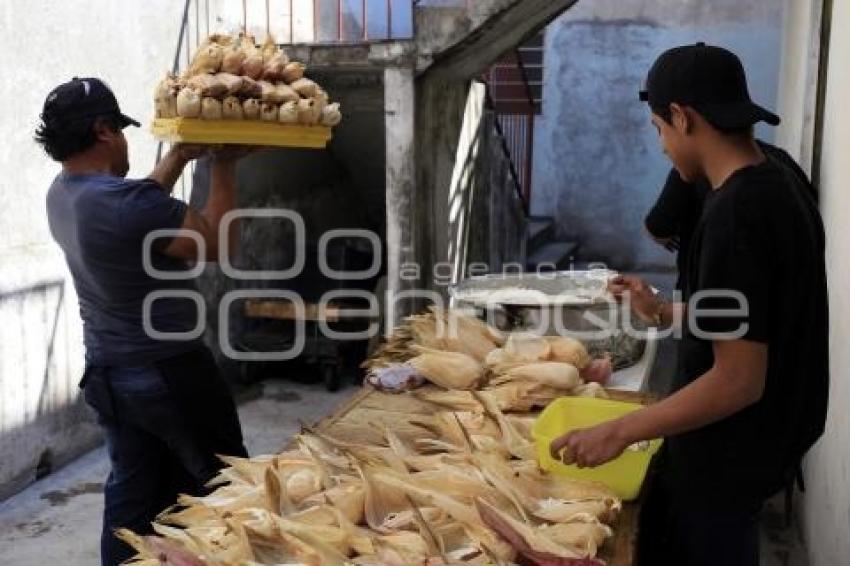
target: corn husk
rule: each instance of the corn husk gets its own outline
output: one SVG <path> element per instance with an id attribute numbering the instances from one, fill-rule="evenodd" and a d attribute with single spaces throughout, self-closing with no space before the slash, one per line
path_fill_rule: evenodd
<path id="1" fill-rule="evenodd" d="M 298 124 L 298 108 L 297 103 L 289 101 L 280 106 L 279 115 L 279 122 L 286 124 Z"/>
<path id="2" fill-rule="evenodd" d="M 215 490 L 203 497 L 181 495 L 176 506 L 160 514 L 154 527 L 158 537 L 128 537 L 137 551 L 137 562 L 158 560 L 157 547 L 189 561 L 204 556 L 199 565 L 322 564 L 508 564 L 516 559 L 515 545 L 528 558 L 553 561 L 594 557 L 612 532 L 607 524 L 615 520 L 622 504 L 606 486 L 549 476 L 538 469 L 531 434 L 534 416 L 526 412 L 564 393 L 578 370 L 568 363 L 548 361 L 515 361 L 543 351 L 531 336 L 510 337 L 495 355 L 498 344 L 485 325 L 456 312 L 434 310 L 408 319 L 387 343 L 386 356 L 405 356 L 412 367 L 447 390 L 428 389 L 397 397 L 401 401 L 387 407 L 388 394 L 377 394 L 334 421 L 332 434 L 303 426 L 293 449 L 281 454 L 248 458 L 221 457 L 226 465 L 208 485 Z M 483 347 L 478 349 L 481 360 L 465 352 L 438 349 L 444 345 L 462 347 L 434 332 L 439 324 L 453 322 Z M 492 379 L 485 390 L 474 390 L 483 383 L 484 367 L 481 362 L 507 353 L 514 357 L 496 360 L 489 369 Z M 582 384 L 568 393 L 584 393 Z"/>
<path id="3" fill-rule="evenodd" d="M 375 469 L 368 467 L 360 467 L 359 471 L 364 485 L 364 511 L 366 524 L 372 529 L 378 532 L 387 533 L 394 532 L 391 527 L 393 518 L 409 507 L 406 496 L 403 490 L 397 486 L 389 484 L 378 473 Z"/>
<path id="4" fill-rule="evenodd" d="M 194 89 L 189 87 L 184 87 L 177 96 L 176 102 L 177 112 L 178 116 L 185 118 L 197 118 L 201 115 L 202 99 L 199 92 Z"/>
<path id="5" fill-rule="evenodd" d="M 173 118 L 177 117 L 177 96 L 180 91 L 180 84 L 174 74 L 168 73 L 164 79 L 158 83 L 154 94 L 156 118 Z"/>
<path id="6" fill-rule="evenodd" d="M 288 85 L 304 77 L 304 74 L 306 70 L 306 66 L 302 63 L 293 61 L 288 63 L 285 67 L 282 73 L 282 78 Z"/>
<path id="7" fill-rule="evenodd" d="M 260 49 L 264 64 L 271 62 L 275 57 L 282 53 L 281 52 L 273 36 L 269 33 L 266 37 Z"/>
<path id="8" fill-rule="evenodd" d="M 590 362 L 591 358 L 585 346 L 579 341 L 570 337 L 564 336 L 547 336 L 546 339 L 551 347 L 550 356 L 550 360 L 571 364 L 580 370 L 584 369 Z"/>
<path id="9" fill-rule="evenodd" d="M 503 347 L 506 362 L 530 362 L 543 361 L 549 358 L 551 351 L 551 346 L 547 339 L 530 333 L 515 332 L 508 337 Z"/>
<path id="10" fill-rule="evenodd" d="M 284 80 L 286 66 L 290 63 L 288 58 L 283 52 L 276 52 L 268 61 L 264 61 L 263 79 L 274 82 L 280 81 Z"/>
<path id="11" fill-rule="evenodd" d="M 291 83 L 291 87 L 300 95 L 305 98 L 312 98 L 318 93 L 319 87 L 314 81 L 306 78 L 301 78 Z"/>
<path id="12" fill-rule="evenodd" d="M 211 74 L 198 74 L 190 78 L 187 82 L 187 86 L 192 87 L 204 97 L 210 97 L 218 99 L 223 98 L 228 92 L 228 88 L 226 84 L 215 75 Z"/>
<path id="13" fill-rule="evenodd" d="M 243 116 L 245 120 L 256 120 L 260 118 L 261 104 L 260 100 L 251 98 L 244 100 L 242 104 L 243 108 Z"/>
<path id="14" fill-rule="evenodd" d="M 246 98 L 259 98 L 262 94 L 262 89 L 258 83 L 258 82 L 247 76 L 241 76 L 241 86 L 237 94 L 241 97 Z"/>
<path id="15" fill-rule="evenodd" d="M 222 118 L 222 103 L 217 99 L 210 97 L 203 97 L 201 103 L 201 119 L 218 120 Z"/>
<path id="16" fill-rule="evenodd" d="M 333 103 L 324 107 L 321 114 L 320 123 L 325 126 L 334 127 L 340 123 L 342 119 L 342 115 L 339 103 Z"/>
<path id="17" fill-rule="evenodd" d="M 451 390 L 443 390 L 423 389 L 414 391 L 410 393 L 418 399 L 456 411 L 483 411 L 482 407 L 469 391 Z"/>
<path id="18" fill-rule="evenodd" d="M 224 119 L 235 120 L 244 120 L 244 113 L 242 104 L 238 98 L 234 96 L 227 96 L 222 103 L 222 116 Z"/>
<path id="19" fill-rule="evenodd" d="M 256 47 L 254 36 L 246 35 L 242 35 L 240 40 L 239 47 L 244 55 L 241 68 L 241 74 L 256 80 L 261 79 L 264 68 L 262 52 Z"/>
<path id="20" fill-rule="evenodd" d="M 224 52 L 221 67 L 221 72 L 230 73 L 234 75 L 239 75 L 242 71 L 242 66 L 247 54 L 241 47 L 240 40 L 235 41 L 229 46 L 224 48 Z"/>
<path id="21" fill-rule="evenodd" d="M 420 374 L 433 383 L 446 389 L 459 390 L 469 390 L 477 387 L 483 377 L 483 368 L 476 360 L 465 354 L 454 352 L 447 352 L 422 348 L 423 353 L 409 361 L 410 365 L 414 367 Z"/>
<path id="22" fill-rule="evenodd" d="M 612 521 L 619 510 L 619 504 L 615 498 L 601 499 L 569 500 L 548 498 L 539 500 L 537 506 L 532 511 L 535 517 L 553 523 L 569 523 L 589 517 L 595 520 Z"/>
<path id="23" fill-rule="evenodd" d="M 532 551 L 560 558 L 583 558 L 581 554 L 575 550 L 557 543 L 543 530 L 534 528 L 518 520 L 488 503 L 479 499 L 476 503 L 478 508 L 484 519 L 492 528 L 497 528 L 493 525 L 494 520 L 503 524 L 505 528 L 512 530 L 515 534 L 519 535 Z M 499 533 L 505 533 L 501 528 Z"/>
<path id="24" fill-rule="evenodd" d="M 262 121 L 275 122 L 279 121 L 279 107 L 277 104 L 269 102 L 262 102 L 260 110 L 260 118 Z"/>
<path id="25" fill-rule="evenodd" d="M 498 408 L 504 412 L 527 412 L 533 409 L 547 406 L 550 402 L 563 394 L 560 390 L 545 386 L 538 382 L 520 381 L 512 381 L 498 386 L 490 386 L 480 393 L 492 399 Z"/>
<path id="26" fill-rule="evenodd" d="M 474 391 L 474 394 L 484 408 L 488 415 L 496 421 L 501 431 L 501 441 L 506 450 L 512 455 L 520 459 L 533 459 L 536 457 L 534 444 L 530 442 L 519 433 L 514 425 L 505 416 L 491 397 Z"/>
<path id="27" fill-rule="evenodd" d="M 259 80 L 257 83 L 261 90 L 259 98 L 262 102 L 277 103 L 282 103 L 275 85 L 270 82 L 263 80 Z"/>
<path id="28" fill-rule="evenodd" d="M 304 125 L 312 125 L 317 124 L 321 115 L 321 111 L 315 100 L 311 98 L 305 98 L 299 100 L 297 104 L 298 122 Z"/>
<path id="29" fill-rule="evenodd" d="M 587 397 L 607 399 L 611 397 L 608 392 L 601 384 L 594 382 L 589 382 L 578 386 L 572 391 L 572 396 L 583 397 Z"/>
<path id="30" fill-rule="evenodd" d="M 535 382 L 545 386 L 568 392 L 582 384 L 578 369 L 571 364 L 559 362 L 536 362 L 512 367 L 503 373 L 491 379 L 490 383 L 494 385 L 515 381 Z"/>
<path id="31" fill-rule="evenodd" d="M 225 72 L 220 72 L 213 76 L 216 80 L 225 86 L 227 95 L 238 95 L 242 89 L 243 83 L 243 78 L 240 76 Z"/>
<path id="32" fill-rule="evenodd" d="M 187 73 L 188 76 L 192 77 L 196 75 L 216 73 L 220 71 L 224 56 L 224 48 L 214 41 L 210 41 L 214 38 L 210 37 L 207 41 L 200 45 L 191 63 Z"/>
<path id="33" fill-rule="evenodd" d="M 276 102 L 282 103 L 291 102 L 299 103 L 300 97 L 297 92 L 287 85 L 282 83 L 276 85 L 275 88 Z"/>
<path id="34" fill-rule="evenodd" d="M 489 353 L 496 348 L 496 344 L 486 326 L 477 319 L 460 312 L 432 309 L 428 314 L 409 317 L 407 321 L 409 325 L 411 337 L 414 343 L 429 348 L 445 350 L 468 354 L 479 361 L 484 361 Z"/>

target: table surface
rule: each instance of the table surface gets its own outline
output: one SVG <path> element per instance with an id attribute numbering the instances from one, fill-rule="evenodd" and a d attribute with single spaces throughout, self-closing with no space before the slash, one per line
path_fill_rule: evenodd
<path id="1" fill-rule="evenodd" d="M 363 422 L 367 414 L 370 421 L 380 417 L 380 413 L 428 414 L 433 412 L 434 406 L 409 395 L 384 393 L 366 386 L 349 400 L 316 424 L 317 429 L 338 437 L 351 430 L 350 423 Z M 624 502 L 622 511 L 613 527 L 615 535 L 605 543 L 598 556 L 610 566 L 632 566 L 635 561 L 640 501 Z M 611 391 L 612 398 L 618 400 L 645 403 L 650 400 L 644 395 L 628 392 Z"/>

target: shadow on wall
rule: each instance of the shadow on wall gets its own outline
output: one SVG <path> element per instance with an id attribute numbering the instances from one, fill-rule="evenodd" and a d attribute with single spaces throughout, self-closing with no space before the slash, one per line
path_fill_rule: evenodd
<path id="1" fill-rule="evenodd" d="M 746 12 L 754 21 L 734 21 L 731 13 L 694 8 L 693 20 L 661 22 L 641 16 L 623 19 L 587 18 L 595 6 L 568 12 L 547 28 L 545 58 L 547 82 L 544 86 L 544 114 L 536 123 L 532 213 L 537 215 L 554 216 L 559 238 L 575 240 L 581 244 L 582 261 L 603 261 L 616 269 L 672 269 L 675 258 L 654 244 L 643 231 L 643 220 L 659 192 L 670 166 L 662 152 L 646 106 L 638 101 L 637 93 L 653 60 L 667 48 L 702 40 L 729 48 L 741 56 L 749 76 L 751 95 L 770 109 L 775 106 L 782 22 L 780 10 Z M 607 1 L 599 8 L 601 16 L 610 18 L 619 13 L 635 12 L 635 2 L 625 2 L 620 8 Z M 761 139 L 772 140 L 771 130 L 758 129 Z"/>
<path id="2" fill-rule="evenodd" d="M 19 320 L 19 327 L 5 325 L 2 329 L 3 340 L 0 344 L 0 388 L 3 392 L 0 402 L 0 500 L 4 499 L 71 460 L 100 442 L 101 435 L 93 417 L 79 394 L 77 383 L 81 376 L 62 372 L 76 366 L 61 358 L 66 355 L 65 314 L 68 307 L 64 280 L 52 280 L 37 285 L 0 293 L 0 312 L 4 321 Z"/>

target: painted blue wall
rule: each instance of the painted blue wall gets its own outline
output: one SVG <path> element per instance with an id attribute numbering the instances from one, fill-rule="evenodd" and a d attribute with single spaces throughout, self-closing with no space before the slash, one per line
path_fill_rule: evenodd
<path id="1" fill-rule="evenodd" d="M 558 236 L 581 242 L 580 259 L 605 262 L 618 269 L 673 268 L 673 255 L 656 246 L 643 231 L 643 218 L 653 203 L 670 168 L 649 118 L 648 108 L 637 100 L 637 93 L 653 60 L 668 47 L 701 41 L 730 48 L 740 56 L 747 70 L 752 98 L 770 108 L 775 108 L 782 29 L 781 10 L 753 13 L 744 9 L 736 18 L 733 6 L 715 15 L 701 7 L 699 14 L 678 13 L 669 19 L 647 17 L 632 9 L 641 2 L 627 1 L 621 4 L 628 17 L 617 18 L 617 5 L 604 10 L 603 17 L 578 9 L 566 13 L 547 28 L 545 58 L 544 111 L 536 126 L 532 214 L 556 217 Z M 772 141 L 771 129 L 760 127 L 757 132 L 762 139 Z M 663 10 L 658 4 L 683 4 L 682 0 L 656 0 L 654 10 Z"/>

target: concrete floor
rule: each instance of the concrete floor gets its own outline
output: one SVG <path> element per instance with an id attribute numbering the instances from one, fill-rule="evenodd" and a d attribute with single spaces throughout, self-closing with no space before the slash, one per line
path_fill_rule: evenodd
<path id="1" fill-rule="evenodd" d="M 0 565 L 39 566 L 46 564 L 62 564 L 66 566 L 89 566 L 99 563 L 99 539 L 102 505 L 102 487 L 109 468 L 106 451 L 102 448 L 93 451 L 0 504 Z M 300 422 L 314 422 L 326 415 L 357 391 L 351 386 L 336 393 L 329 393 L 320 385 L 308 385 L 279 380 L 268 380 L 256 389 L 254 396 L 240 403 L 239 411 L 248 450 L 253 455 L 275 452 L 298 430 Z M 782 501 L 776 498 L 766 505 L 762 520 L 762 566 L 807 566 L 804 546 L 796 524 L 785 528 Z M 674 347 L 665 347 L 655 368 L 668 372 L 675 352 Z"/>
<path id="2" fill-rule="evenodd" d="M 91 566 L 99 563 L 99 540 L 102 506 L 102 487 L 109 470 L 108 458 L 104 447 L 89 453 L 57 472 L 34 484 L 24 491 L 0 504 L 0 565 L 31 566 L 58 564 L 65 566 Z M 357 391 L 351 386 L 336 393 L 328 393 L 323 386 L 272 380 L 262 385 L 259 397 L 240 403 L 239 412 L 247 449 L 253 455 L 276 452 L 298 430 L 300 422 L 312 423 L 326 415 Z"/>

